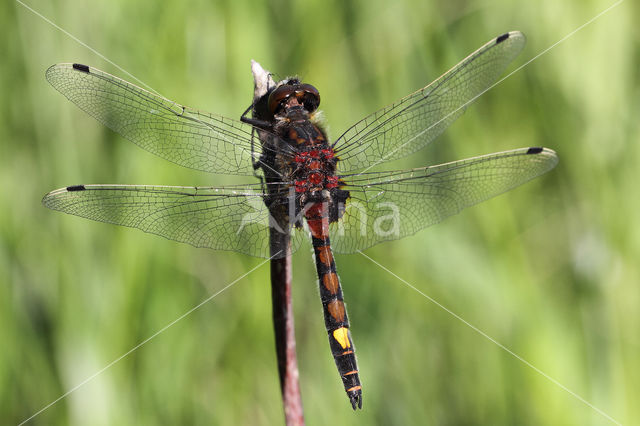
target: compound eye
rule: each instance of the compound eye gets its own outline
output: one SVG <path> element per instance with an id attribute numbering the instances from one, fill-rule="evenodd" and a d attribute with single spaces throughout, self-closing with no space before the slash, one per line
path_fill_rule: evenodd
<path id="1" fill-rule="evenodd" d="M 315 111 L 318 107 L 320 102 L 320 98 L 319 91 L 313 86 L 309 84 L 302 84 L 298 86 L 296 92 L 296 96 L 304 106 L 305 109 L 309 112 Z"/>
<path id="2" fill-rule="evenodd" d="M 268 101 L 268 108 L 270 113 L 274 115 L 278 112 L 284 103 L 290 96 L 296 92 L 295 88 L 290 85 L 282 85 L 274 90 L 269 96 Z"/>

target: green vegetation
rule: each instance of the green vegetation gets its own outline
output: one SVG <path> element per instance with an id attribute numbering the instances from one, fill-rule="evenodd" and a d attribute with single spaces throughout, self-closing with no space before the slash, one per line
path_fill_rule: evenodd
<path id="1" fill-rule="evenodd" d="M 640 124 L 640 38 L 637 31 L 638 4 L 628 0 L 521 70 L 482 97 L 430 147 L 393 168 L 421 166 L 520 147 L 544 145 L 557 151 L 561 161 L 554 171 L 518 189 L 470 209 L 410 238 L 373 247 L 366 254 L 619 422 L 630 425 L 640 417 L 640 201 Z M 243 255 L 198 249 L 134 230 L 92 222 L 44 209 L 39 200 L 49 190 L 78 183 L 121 183 L 195 185 L 224 185 L 245 179 L 205 174 L 178 167 L 143 151 L 84 114 L 46 83 L 44 69 L 57 62 L 82 62 L 135 81 L 16 2 L 6 1 L 0 6 L 3 43 L 0 82 L 0 332 L 0 424 L 18 424 L 261 262 Z M 39 12 L 165 96 L 196 108 L 237 118 L 252 100 L 251 58 L 281 76 L 296 73 L 319 88 L 331 136 L 335 138 L 354 121 L 428 83 L 491 38 L 509 30 L 522 30 L 529 40 L 512 71 L 613 3 L 603 1 L 473 2 L 395 1 L 251 2 L 238 0 L 215 2 L 60 2 L 28 2 Z M 364 411 L 353 413 L 342 388 L 326 341 L 309 248 L 294 255 L 294 301 L 301 386 L 307 425 L 611 424 L 606 418 L 361 255 L 337 256 L 364 385 Z M 281 424 L 283 419 L 273 342 L 268 268 L 266 264 L 30 421 L 32 425 Z"/>

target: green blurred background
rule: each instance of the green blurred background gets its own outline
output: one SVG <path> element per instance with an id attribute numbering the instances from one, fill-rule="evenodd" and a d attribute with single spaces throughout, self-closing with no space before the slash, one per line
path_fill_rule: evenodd
<path id="1" fill-rule="evenodd" d="M 544 145 L 557 151 L 561 161 L 554 171 L 518 189 L 470 209 L 412 237 L 376 246 L 365 253 L 621 423 L 632 424 L 640 419 L 640 159 L 638 114 L 640 110 L 638 4 L 629 0 L 527 66 L 481 98 L 435 144 L 394 167 L 422 166 L 519 147 Z M 3 30 L 0 117 L 0 343 L 0 424 L 18 424 L 113 361 L 171 321 L 262 262 L 244 255 L 193 248 L 138 231 L 89 221 L 44 209 L 39 200 L 49 190 L 77 183 L 216 185 L 252 181 L 241 177 L 215 176 L 184 169 L 142 151 L 83 113 L 46 83 L 44 69 L 57 62 L 84 62 L 129 80 L 133 79 L 14 1 L 3 1 L 0 23 Z M 318 87 L 332 138 L 366 114 L 425 85 L 488 40 L 508 30 L 522 30 L 529 42 L 510 70 L 530 59 L 613 3 L 604 1 L 422 1 L 208 2 L 102 1 L 29 2 L 36 10 L 167 97 L 190 106 L 237 118 L 252 99 L 251 58 L 281 76 L 298 74 Z M 310 252 L 304 249 L 294 256 L 294 304 L 302 396 L 308 425 L 612 424 L 605 417 L 360 255 L 337 256 L 364 385 L 364 411 L 353 413 L 345 395 L 328 347 Z M 273 425 L 283 423 L 273 339 L 267 264 L 34 418 L 29 424 L 58 425 L 220 424 Z"/>

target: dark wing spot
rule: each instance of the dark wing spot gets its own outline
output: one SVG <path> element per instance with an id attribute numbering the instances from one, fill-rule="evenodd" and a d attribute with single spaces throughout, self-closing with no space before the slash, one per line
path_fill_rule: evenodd
<path id="1" fill-rule="evenodd" d="M 542 152 L 543 150 L 543 148 L 541 147 L 530 147 L 527 152 L 527 154 L 537 154 Z"/>
<path id="2" fill-rule="evenodd" d="M 496 39 L 496 43 L 500 43 L 509 38 L 509 33 L 506 33 L 501 35 Z"/>
<path id="3" fill-rule="evenodd" d="M 75 63 L 73 65 L 73 69 L 81 71 L 87 73 L 89 73 L 89 66 L 81 64 Z"/>
<path id="4" fill-rule="evenodd" d="M 69 186 L 65 189 L 69 192 L 82 191 L 86 189 L 84 185 L 75 185 L 73 186 Z"/>

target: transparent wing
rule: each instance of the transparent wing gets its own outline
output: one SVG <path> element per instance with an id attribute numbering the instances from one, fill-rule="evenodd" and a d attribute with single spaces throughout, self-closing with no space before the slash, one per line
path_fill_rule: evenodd
<path id="1" fill-rule="evenodd" d="M 352 195 L 345 205 L 345 213 L 342 220 L 330 225 L 331 245 L 337 253 L 350 253 L 365 249 L 378 243 L 411 235 L 426 227 L 437 223 L 463 209 L 516 187 L 552 169 L 557 163 L 558 159 L 554 151 L 544 148 L 523 148 L 453 162 L 440 165 L 404 171 L 369 173 L 343 178 L 347 184 L 344 188 Z"/>
<path id="2" fill-rule="evenodd" d="M 519 32 L 510 32 L 493 39 L 465 59 L 439 78 L 424 88 L 366 117 L 347 130 L 334 144 L 336 152 L 340 159 L 339 168 L 343 173 L 371 167 L 377 164 L 406 156 L 426 146 L 438 136 L 463 113 L 466 107 L 493 84 L 512 60 L 519 54 L 525 43 L 525 36 Z"/>
<path id="3" fill-rule="evenodd" d="M 58 64 L 50 67 L 46 72 L 46 77 L 52 86 L 83 110 L 105 125 L 146 150 L 179 165 L 208 172 L 218 173 L 253 175 L 252 161 L 251 128 L 238 121 L 197 111 L 156 95 L 121 79 L 94 68 L 78 64 Z M 260 154 L 254 152 L 253 156 L 258 159 Z"/>
<path id="4" fill-rule="evenodd" d="M 55 190 L 46 195 L 42 201 L 45 207 L 97 221 L 137 228 L 173 240 L 190 244 L 196 247 L 205 247 L 221 250 L 235 251 L 258 257 L 269 258 L 269 236 L 270 226 L 269 213 L 263 201 L 264 195 L 255 191 L 260 186 L 229 187 L 225 188 L 164 186 L 104 185 L 78 185 Z M 292 252 L 298 248 L 305 234 L 301 232 L 293 232 L 292 237 Z"/>

